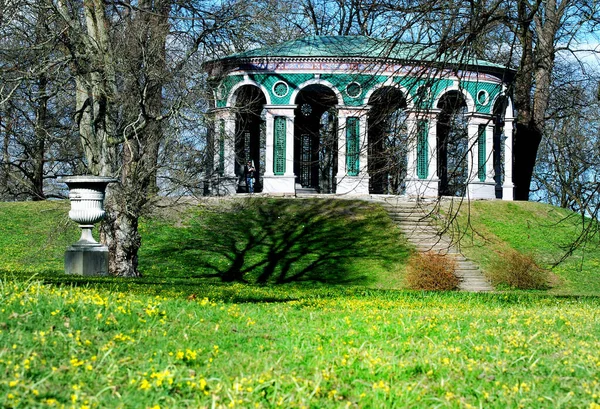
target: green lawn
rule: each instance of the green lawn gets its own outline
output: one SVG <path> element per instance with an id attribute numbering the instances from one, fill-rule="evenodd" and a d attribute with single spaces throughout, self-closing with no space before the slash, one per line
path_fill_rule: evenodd
<path id="1" fill-rule="evenodd" d="M 192 408 L 211 407 L 302 407 L 306 408 L 349 407 L 373 408 L 394 407 L 474 407 L 499 408 L 516 407 L 597 408 L 600 403 L 600 298 L 561 298 L 523 294 L 422 293 L 337 286 L 257 286 L 240 284 L 183 286 L 175 285 L 158 295 L 146 284 L 131 284 L 126 292 L 85 286 L 62 286 L 4 279 L 0 283 L 1 310 L 0 315 L 0 407 Z"/>
<path id="2" fill-rule="evenodd" d="M 61 274 L 64 249 L 78 238 L 77 226 L 67 220 L 68 203 L 0 203 L 0 407 L 129 408 L 303 408 L 408 408 L 446 407 L 451 408 L 600 408 L 600 299 L 594 283 L 598 276 L 589 258 L 581 264 L 574 258 L 555 271 L 567 283 L 558 289 L 564 292 L 589 292 L 597 296 L 559 296 L 538 292 L 513 292 L 489 294 L 411 292 L 399 289 L 409 249 L 380 207 L 359 202 L 318 200 L 295 201 L 269 199 L 208 206 L 155 215 L 141 224 L 144 246 L 140 254 L 140 267 L 146 276 L 136 279 L 67 277 Z M 467 230 L 462 244 L 476 257 L 509 246 L 534 253 L 549 263 L 572 232 L 558 234 L 552 218 L 563 211 L 534 204 L 475 201 L 470 208 L 471 230 Z M 241 278 L 249 283 L 225 283 L 233 263 L 240 263 Z M 482 241 L 477 233 L 486 233 L 487 241 Z M 578 282 L 585 273 L 588 284 Z M 587 268 L 582 274 L 573 265 Z"/>

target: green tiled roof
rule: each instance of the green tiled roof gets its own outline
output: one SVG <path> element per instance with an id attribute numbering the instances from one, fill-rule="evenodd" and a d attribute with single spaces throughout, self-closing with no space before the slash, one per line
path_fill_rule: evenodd
<path id="1" fill-rule="evenodd" d="M 506 69 L 506 67 L 483 60 L 473 59 L 461 59 L 454 55 L 439 55 L 436 48 L 419 44 L 410 44 L 372 38 L 364 36 L 308 36 L 271 46 L 234 54 L 221 58 L 220 61 L 235 60 L 241 60 L 257 58 L 289 58 L 298 57 L 329 58 L 333 57 L 352 58 L 359 58 L 397 60 L 411 62 L 442 62 L 457 65 L 468 65 L 501 69 Z"/>

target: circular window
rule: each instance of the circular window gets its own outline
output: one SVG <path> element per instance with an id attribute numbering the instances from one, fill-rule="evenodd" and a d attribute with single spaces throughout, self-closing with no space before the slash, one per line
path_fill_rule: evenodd
<path id="1" fill-rule="evenodd" d="M 347 85 L 346 90 L 347 95 L 351 97 L 352 98 L 356 98 L 360 95 L 362 91 L 362 87 L 356 82 L 352 82 Z"/>
<path id="2" fill-rule="evenodd" d="M 489 100 L 489 96 L 488 92 L 484 90 L 480 90 L 477 94 L 477 101 L 479 104 L 484 106 L 488 104 Z"/>
<path id="3" fill-rule="evenodd" d="M 307 103 L 305 103 L 301 105 L 301 113 L 305 116 L 309 116 L 312 112 L 313 110 L 311 105 Z"/>
<path id="4" fill-rule="evenodd" d="M 283 81 L 279 81 L 273 85 L 273 92 L 276 96 L 280 97 L 284 97 L 288 94 L 289 90 L 289 89 L 288 85 L 284 82 Z"/>

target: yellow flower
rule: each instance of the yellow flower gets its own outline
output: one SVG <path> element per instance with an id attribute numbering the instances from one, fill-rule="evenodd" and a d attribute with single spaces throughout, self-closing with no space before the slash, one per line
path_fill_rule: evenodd
<path id="1" fill-rule="evenodd" d="M 78 367 L 83 365 L 84 363 L 84 361 L 80 360 L 75 357 L 73 357 L 70 361 L 71 365 L 74 367 Z"/>
<path id="2" fill-rule="evenodd" d="M 140 384 L 139 389 L 142 390 L 147 390 L 151 388 L 151 384 L 145 379 L 143 379 Z"/>

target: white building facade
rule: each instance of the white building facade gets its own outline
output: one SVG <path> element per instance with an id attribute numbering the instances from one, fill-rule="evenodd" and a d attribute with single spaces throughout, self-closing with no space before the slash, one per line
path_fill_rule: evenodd
<path id="1" fill-rule="evenodd" d="M 511 98 L 506 92 L 514 73 L 498 65 L 478 60 L 459 63 L 447 58 L 443 63 L 429 60 L 426 48 L 410 45 L 399 45 L 364 37 L 346 37 L 312 36 L 272 47 L 229 56 L 206 64 L 215 97 L 212 119 L 210 182 L 212 194 L 233 194 L 245 191 L 244 163 L 251 161 L 257 169 L 256 191 L 277 194 L 296 194 L 299 190 L 341 194 L 401 194 L 413 197 L 464 196 L 476 198 L 513 200 L 512 168 L 513 112 Z"/>

